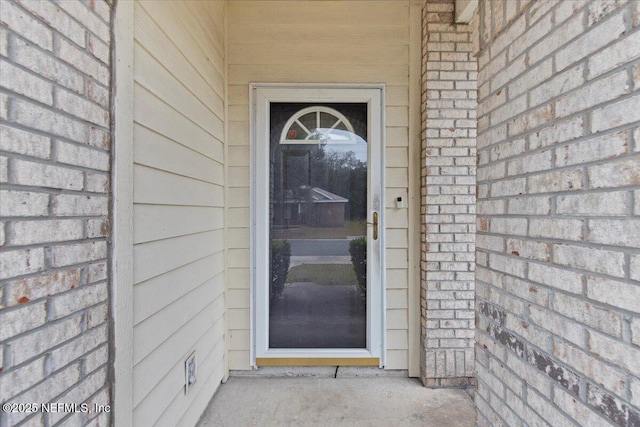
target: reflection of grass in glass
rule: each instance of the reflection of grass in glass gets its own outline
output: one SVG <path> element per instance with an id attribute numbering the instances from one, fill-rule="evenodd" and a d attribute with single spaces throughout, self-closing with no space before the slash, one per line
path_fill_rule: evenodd
<path id="1" fill-rule="evenodd" d="M 357 280 L 351 264 L 303 264 L 290 269 L 287 275 L 287 283 L 300 282 L 313 282 L 320 285 L 357 285 Z"/>
<path id="2" fill-rule="evenodd" d="M 345 222 L 343 227 L 315 227 L 307 225 L 297 225 L 288 229 L 282 229 L 272 230 L 272 239 L 340 239 L 349 236 L 364 236 L 366 233 L 366 220 L 349 220 Z"/>

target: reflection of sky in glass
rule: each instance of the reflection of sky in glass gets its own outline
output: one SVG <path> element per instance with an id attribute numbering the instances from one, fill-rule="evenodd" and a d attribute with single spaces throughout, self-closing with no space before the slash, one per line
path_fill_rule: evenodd
<path id="1" fill-rule="evenodd" d="M 367 144 L 365 140 L 356 134 L 351 132 L 333 129 L 318 128 L 316 130 L 322 135 L 321 139 L 325 142 L 326 152 L 346 153 L 350 151 L 354 152 L 357 159 L 367 164 Z"/>

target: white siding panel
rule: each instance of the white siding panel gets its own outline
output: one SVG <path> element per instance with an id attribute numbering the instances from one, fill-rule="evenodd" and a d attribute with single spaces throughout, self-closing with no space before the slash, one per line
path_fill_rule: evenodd
<path id="1" fill-rule="evenodd" d="M 224 203 L 223 189 L 221 186 L 177 175 L 160 170 L 134 164 L 134 179 L 136 183 L 134 189 L 134 203 L 155 204 L 167 204 L 189 206 L 199 206 L 222 207 Z"/>
<path id="2" fill-rule="evenodd" d="M 134 324 L 138 323 L 167 306 L 206 281 L 224 271 L 224 253 L 219 252 L 205 257 L 161 275 L 137 284 L 134 288 L 134 299 L 136 303 L 134 313 Z"/>
<path id="3" fill-rule="evenodd" d="M 138 283 L 179 267 L 196 260 L 223 250 L 223 230 L 215 230 L 207 232 L 140 244 L 134 245 L 134 282 Z"/>
<path id="4" fill-rule="evenodd" d="M 189 88 L 196 98 L 207 105 L 221 118 L 224 114 L 224 104 L 223 99 L 210 85 L 194 66 L 188 62 L 185 56 L 175 45 L 170 38 L 152 19 L 145 10 L 139 7 L 139 2 L 136 2 L 135 17 L 135 39 L 140 44 L 168 69 L 184 84 Z M 158 5 L 149 5 L 147 9 L 153 7 Z"/>
<path id="5" fill-rule="evenodd" d="M 222 184 L 224 180 L 224 169 L 221 164 L 189 148 L 141 126 L 135 126 L 134 131 L 135 144 L 134 149 L 134 160 L 136 164 L 148 166 L 155 169 L 171 172 L 180 175 L 212 183 Z"/>
<path id="6" fill-rule="evenodd" d="M 217 312 L 224 312 L 224 298 L 220 298 L 224 288 L 223 276 L 219 275 L 211 279 L 166 307 L 161 311 L 148 318 L 136 326 L 134 333 L 134 364 L 140 361 L 178 330 L 190 319 L 206 307 L 209 301 L 214 301 L 214 306 L 207 308 Z M 177 282 L 176 286 L 181 285 Z"/>
<path id="7" fill-rule="evenodd" d="M 134 425 L 193 425 L 222 380 L 227 370 L 225 324 L 226 286 L 224 238 L 225 180 L 225 40 L 226 3 L 191 1 L 175 2 L 137 1 L 135 7 L 134 32 L 135 43 L 134 56 L 134 284 L 133 379 Z M 198 381 L 188 395 L 184 395 L 184 359 L 194 350 L 198 360 Z"/>
<path id="8" fill-rule="evenodd" d="M 186 206 L 178 205 L 157 205 L 135 204 L 134 209 L 134 244 L 204 232 L 211 230 L 221 229 L 224 225 L 223 208 Z"/>
<path id="9" fill-rule="evenodd" d="M 169 105 L 140 85 L 136 83 L 134 87 L 134 118 L 136 123 L 144 126 L 200 153 L 220 162 L 223 162 L 223 143 L 215 137 L 223 134 L 222 121 L 216 118 L 217 126 L 214 134 L 210 134 L 185 116 L 173 106 Z"/>

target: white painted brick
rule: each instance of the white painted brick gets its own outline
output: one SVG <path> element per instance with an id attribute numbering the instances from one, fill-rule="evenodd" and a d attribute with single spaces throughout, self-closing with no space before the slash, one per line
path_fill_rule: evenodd
<path id="1" fill-rule="evenodd" d="M 630 62 L 640 56 L 640 32 L 636 32 L 631 35 L 619 41 L 600 52 L 590 57 L 588 63 L 588 78 L 594 78 L 612 69 Z"/>
<path id="2" fill-rule="evenodd" d="M 40 358 L 18 368 L 7 371 L 3 369 L 5 371 L 0 377 L 0 395 L 4 396 L 2 398 L 15 396 L 41 381 L 44 377 L 44 358 Z"/>
<path id="3" fill-rule="evenodd" d="M 535 172 L 550 169 L 552 166 L 552 150 L 546 150 L 540 152 L 510 160 L 507 166 L 507 172 L 509 176 L 520 175 L 532 172 Z"/>
<path id="4" fill-rule="evenodd" d="M 109 170 L 110 164 L 109 154 L 103 151 L 99 151 L 88 147 L 59 141 L 57 141 L 57 160 L 61 163 L 69 164 L 99 170 L 105 171 Z"/>
<path id="5" fill-rule="evenodd" d="M 636 215 L 640 215 L 640 190 L 636 190 L 635 192 L 634 190 L 634 212 Z"/>
<path id="6" fill-rule="evenodd" d="M 524 138 L 517 139 L 512 139 L 495 145 L 490 149 L 490 153 L 491 161 L 493 162 L 518 155 L 522 154 L 526 152 L 526 142 Z"/>
<path id="7" fill-rule="evenodd" d="M 67 293 L 54 297 L 52 300 L 53 305 L 54 319 L 60 318 L 100 303 L 106 301 L 107 297 L 107 291 L 106 282 L 94 285 L 86 285 Z"/>
<path id="8" fill-rule="evenodd" d="M 547 197 L 530 197 L 520 197 L 510 198 L 508 202 L 508 213 L 511 215 L 548 215 L 551 211 L 551 198 Z"/>
<path id="9" fill-rule="evenodd" d="M 638 166 L 638 158 L 632 158 L 588 167 L 588 173 L 589 183 L 592 188 L 613 188 L 640 184 L 640 169 Z"/>
<path id="10" fill-rule="evenodd" d="M 553 105 L 549 104 L 550 105 L 544 105 L 535 109 L 528 109 L 525 113 L 509 122 L 508 132 L 509 136 L 515 136 L 533 129 L 553 120 Z"/>
<path id="11" fill-rule="evenodd" d="M 634 317 L 631 321 L 631 342 L 636 345 L 640 346 L 640 318 L 638 317 Z M 640 394 L 638 397 L 640 398 Z"/>
<path id="12" fill-rule="evenodd" d="M 0 119 L 7 120 L 9 115 L 8 111 L 10 98 L 7 94 L 0 92 Z"/>
<path id="13" fill-rule="evenodd" d="M 70 39 L 77 44 L 83 47 L 85 46 L 85 32 L 84 28 L 52 2 L 45 2 L 38 0 L 17 0 L 20 4 L 32 13 L 54 28 L 54 29 Z"/>
<path id="14" fill-rule="evenodd" d="M 51 352 L 51 358 L 50 362 L 53 370 L 57 370 L 77 359 L 81 358 L 85 354 L 89 352 L 107 341 L 107 330 L 106 325 L 104 326 L 90 330 L 82 334 L 72 341 L 62 346 Z"/>
<path id="15" fill-rule="evenodd" d="M 490 267 L 496 270 L 516 276 L 521 277 L 525 277 L 526 263 L 514 257 L 508 257 L 496 254 L 489 254 L 489 263 Z"/>
<path id="16" fill-rule="evenodd" d="M 96 238 L 107 237 L 109 234 L 110 228 L 108 219 L 97 219 L 93 220 L 87 220 L 87 238 Z"/>
<path id="17" fill-rule="evenodd" d="M 109 108 L 110 102 L 110 95 L 107 89 L 91 80 L 87 80 L 87 94 L 88 98 L 105 108 Z"/>
<path id="18" fill-rule="evenodd" d="M 2 269 L 0 269 L 0 279 L 5 279 L 41 271 L 45 269 L 44 256 L 44 250 L 41 248 L 37 248 L 33 249 L 23 249 L 0 252 L 0 265 L 2 265 Z"/>
<path id="19" fill-rule="evenodd" d="M 554 402 L 577 423 L 581 426 L 591 426 L 604 425 L 605 421 L 594 411 L 579 399 L 560 388 L 556 387 L 554 391 Z"/>
<path id="20" fill-rule="evenodd" d="M 0 55 L 7 57 L 8 56 L 9 42 L 9 33 L 4 27 L 0 27 Z"/>
<path id="21" fill-rule="evenodd" d="M 626 154 L 628 149 L 627 132 L 618 132 L 618 133 L 601 136 L 561 147 L 556 149 L 556 165 L 561 166 L 565 166 L 595 161 L 620 156 Z"/>
<path id="22" fill-rule="evenodd" d="M 47 159 L 50 157 L 51 145 L 50 138 L 46 137 L 22 130 L 3 125 L 0 125 L 0 150 L 8 152 Z"/>
<path id="23" fill-rule="evenodd" d="M 108 214 L 108 198 L 106 197 L 95 195 L 82 195 L 61 194 L 53 196 L 53 213 L 57 216 L 104 216 Z"/>
<path id="24" fill-rule="evenodd" d="M 0 222 L 0 247 L 4 246 L 6 243 L 6 241 L 5 222 Z M 3 292 L 0 292 L 0 298 L 4 297 L 3 296 Z M 1 303 L 0 305 L 0 309 L 3 307 Z M 0 366 L 2 366 L 1 364 L 0 362 Z"/>
<path id="25" fill-rule="evenodd" d="M 57 188 L 75 190 L 82 190 L 84 174 L 80 171 L 42 163 L 31 162 L 18 159 L 13 159 L 12 183 L 22 185 L 37 186 L 47 188 Z"/>
<path id="26" fill-rule="evenodd" d="M 50 105 L 53 103 L 53 89 L 52 84 L 25 71 L 2 59 L 0 61 L 0 75 L 2 75 L 2 86 L 12 91 L 43 103 Z"/>
<path id="27" fill-rule="evenodd" d="M 84 402 L 89 403 L 88 401 L 92 395 L 98 391 L 105 383 L 106 377 L 106 370 L 100 370 L 83 379 L 59 399 L 64 402 L 71 402 L 80 403 Z M 54 412 L 49 414 L 49 421 L 52 425 L 68 415 L 66 412 Z M 73 419 L 76 414 L 73 414 L 71 418 L 65 419 L 64 423 L 70 423 L 67 425 L 79 425 L 82 423 L 82 419 L 75 420 Z M 95 406 L 91 405 L 92 410 L 86 414 L 89 416 L 96 414 L 93 414 Z"/>
<path id="28" fill-rule="evenodd" d="M 40 193 L 24 191 L 6 190 L 0 190 L 0 216 L 8 217 L 15 216 L 27 217 L 32 216 L 44 216 L 48 215 L 49 194 L 44 193 Z"/>
<path id="29" fill-rule="evenodd" d="M 583 59 L 595 51 L 618 38 L 625 33 L 626 29 L 623 14 L 617 14 L 602 24 L 592 28 L 574 41 L 556 53 L 555 57 L 556 69 L 561 70 L 574 63 Z"/>
<path id="30" fill-rule="evenodd" d="M 625 220 L 611 219 L 591 219 L 588 224 L 589 234 L 589 241 L 596 243 L 636 248 L 640 247 L 640 219 L 636 220 L 630 219 Z"/>
<path id="31" fill-rule="evenodd" d="M 618 9 L 622 6 L 627 4 L 629 0 L 608 0 L 610 1 L 598 2 L 593 2 L 589 5 L 588 12 L 588 25 L 590 26 L 594 25 L 607 16 Z"/>
<path id="32" fill-rule="evenodd" d="M 589 350 L 603 359 L 623 368 L 628 369 L 633 376 L 640 377 L 640 357 L 638 357 L 638 350 L 625 343 L 612 339 L 604 335 L 594 332 L 589 332 Z"/>
<path id="33" fill-rule="evenodd" d="M 56 3 L 70 14 L 73 17 L 80 22 L 82 22 L 85 27 L 94 34 L 101 38 L 104 42 L 109 43 L 110 41 L 110 33 L 108 24 L 100 19 L 88 9 L 87 5 L 81 2 L 74 2 L 59 0 Z"/>
<path id="34" fill-rule="evenodd" d="M 90 261 L 98 260 L 106 257 L 106 242 L 102 241 L 90 242 L 60 246 L 54 246 L 52 249 L 52 266 L 57 267 L 65 266 Z"/>
<path id="35" fill-rule="evenodd" d="M 582 276 L 577 273 L 541 264 L 530 263 L 529 266 L 528 278 L 536 282 L 547 285 L 554 288 L 577 294 L 582 293 Z"/>
<path id="36" fill-rule="evenodd" d="M 87 328 L 94 328 L 108 321 L 109 317 L 108 312 L 108 302 L 105 300 L 104 302 L 94 307 L 87 310 L 86 318 L 87 320 Z"/>
<path id="37" fill-rule="evenodd" d="M 107 111 L 101 107 L 91 102 L 86 99 L 65 90 L 56 90 L 56 107 L 59 109 L 77 117 L 106 128 L 109 126 L 109 115 Z"/>
<path id="38" fill-rule="evenodd" d="M 0 313 L 0 324 L 2 324 L 0 331 L 0 340 L 4 341 L 11 338 L 41 326 L 46 322 L 46 306 L 44 302 L 43 303 L 24 305 L 11 310 L 2 310 Z"/>
<path id="39" fill-rule="evenodd" d="M 107 193 L 110 187 L 109 184 L 109 175 L 107 174 L 88 172 L 86 175 L 86 186 L 85 190 L 89 192 L 103 193 Z"/>
<path id="40" fill-rule="evenodd" d="M 548 81 L 531 89 L 529 93 L 530 106 L 536 106 L 550 100 L 582 85 L 584 81 L 584 64 L 580 64 L 572 68 L 566 70 L 561 73 L 557 73 Z"/>
<path id="41" fill-rule="evenodd" d="M 79 380 L 80 376 L 79 368 L 78 364 L 74 364 L 64 370 L 49 377 L 44 381 L 29 390 L 13 401 L 20 402 L 50 402 L 57 396 L 74 385 Z M 14 425 L 20 420 L 26 417 L 27 413 L 10 413 L 8 419 L 10 425 Z"/>
<path id="42" fill-rule="evenodd" d="M 584 32 L 584 27 L 583 23 L 584 15 L 583 13 L 577 13 L 569 20 L 555 29 L 552 33 L 544 38 L 542 42 L 531 48 L 528 53 L 530 63 L 535 63 L 546 56 L 550 53 L 555 51 L 565 44 L 568 41 L 573 39 Z M 559 71 L 562 69 L 558 68 L 555 70 Z"/>
<path id="43" fill-rule="evenodd" d="M 69 118 L 53 111 L 25 101 L 21 99 L 15 99 L 13 102 L 13 113 L 15 122 L 27 127 L 45 132 L 50 133 L 81 142 L 86 139 L 87 131 L 87 126 L 80 122 Z"/>
<path id="44" fill-rule="evenodd" d="M 534 259 L 542 261 L 550 261 L 550 244 L 514 239 L 507 239 L 507 253 L 529 259 Z"/>
<path id="45" fill-rule="evenodd" d="M 609 309 L 603 308 L 591 302 L 586 301 L 582 298 L 577 298 L 573 296 L 560 293 L 554 294 L 554 310 L 558 313 L 575 320 L 586 326 L 599 330 L 613 336 L 622 336 L 622 324 L 621 315 L 617 312 Z"/>
<path id="46" fill-rule="evenodd" d="M 577 168 L 573 170 L 564 170 L 535 175 L 528 178 L 527 177 L 529 192 L 534 193 L 540 193 L 577 190 L 583 188 L 582 179 L 583 172 Z"/>
<path id="47" fill-rule="evenodd" d="M 595 110 L 591 114 L 591 132 L 597 132 L 635 122 L 638 118 L 635 113 L 640 103 L 640 94 L 637 94 L 631 97 Z"/>
<path id="48" fill-rule="evenodd" d="M 0 11 L 0 20 L 2 24 L 44 49 L 51 51 L 53 43 L 53 36 L 50 30 L 46 26 L 11 2 L 3 2 Z"/>
<path id="49" fill-rule="evenodd" d="M 0 183 L 4 183 L 8 182 L 9 178 L 9 165 L 8 158 L 1 155 L 0 160 Z"/>
<path id="50" fill-rule="evenodd" d="M 20 280 L 15 281 L 10 284 L 8 295 L 8 303 L 10 306 L 18 304 L 22 300 L 26 299 L 32 301 L 72 289 L 80 285 L 80 269 L 72 269 L 70 270 L 58 271 L 44 275 L 30 276 Z"/>
<path id="51" fill-rule="evenodd" d="M 583 231 L 584 221 L 576 219 L 566 219 L 556 218 L 552 219 L 538 218 L 533 218 L 529 220 L 530 227 L 529 232 L 530 237 L 540 237 L 552 239 L 574 240 L 583 240 L 584 236 Z"/>
<path id="52" fill-rule="evenodd" d="M 628 209 L 628 192 L 618 191 L 613 192 L 599 193 L 592 193 L 557 196 L 556 212 L 561 215 L 580 216 L 626 216 Z"/>
<path id="53" fill-rule="evenodd" d="M 510 235 L 519 235 L 523 236 L 527 234 L 527 219 L 523 218 L 492 218 L 490 221 L 490 230 L 492 233 Z"/>
<path id="54" fill-rule="evenodd" d="M 104 345 L 96 350 L 88 354 L 85 358 L 85 369 L 87 372 L 91 372 L 102 366 L 106 365 L 108 362 L 108 346 Z"/>
<path id="55" fill-rule="evenodd" d="M 533 305 L 529 305 L 529 320 L 544 329 L 548 330 L 555 335 L 559 336 L 580 347 L 584 346 L 585 338 L 585 329 L 583 325 L 579 323 L 558 315 L 547 309 Z"/>
<path id="56" fill-rule="evenodd" d="M 546 146 L 572 140 L 583 135 L 583 118 L 579 116 L 566 120 L 555 123 L 551 126 L 543 128 L 529 136 L 530 149 L 535 149 Z"/>
<path id="57" fill-rule="evenodd" d="M 22 40 L 16 39 L 14 42 L 14 51 L 13 58 L 15 62 L 37 73 L 77 92 L 82 92 L 84 88 L 84 80 L 82 76 L 71 68 L 54 57 L 50 55 L 43 55 L 42 52 Z"/>
<path id="58" fill-rule="evenodd" d="M 614 74 L 585 85 L 579 89 L 567 95 L 560 97 L 556 102 L 556 117 L 562 117 L 567 116 L 605 102 L 615 99 L 630 91 L 627 72 L 624 70 Z"/>
<path id="59" fill-rule="evenodd" d="M 81 220 L 48 220 L 26 221 L 16 221 L 11 224 L 12 236 L 12 245 L 29 245 L 42 243 L 68 241 L 81 239 L 83 235 L 83 224 Z"/>
<path id="60" fill-rule="evenodd" d="M 526 50 L 530 48 L 533 44 L 550 32 L 552 28 L 552 14 L 546 14 L 543 18 L 530 28 L 520 37 L 510 43 L 508 47 L 508 58 L 510 62 Z"/>
<path id="61" fill-rule="evenodd" d="M 95 79 L 99 82 L 105 85 L 109 84 L 110 73 L 108 68 L 97 59 L 91 56 L 75 46 L 63 39 L 60 39 L 56 53 L 60 58 L 64 58 L 65 62 L 69 63 L 78 70 Z M 76 3 L 74 2 L 63 2 L 66 4 Z"/>
<path id="62" fill-rule="evenodd" d="M 509 89 L 509 97 L 512 99 L 521 94 L 527 92 L 536 86 L 553 76 L 553 70 L 552 59 L 547 59 L 547 60 L 533 67 L 516 80 L 510 83 L 508 87 Z"/>
<path id="63" fill-rule="evenodd" d="M 640 255 L 632 254 L 630 256 L 630 278 L 633 280 L 640 281 Z"/>
<path id="64" fill-rule="evenodd" d="M 587 296 L 594 300 L 602 302 L 624 309 L 638 313 L 640 313 L 640 307 L 637 302 L 640 301 L 640 286 L 629 283 L 591 276 L 587 278 Z"/>
<path id="65" fill-rule="evenodd" d="M 640 407 L 640 379 L 632 377 L 630 381 L 630 390 L 631 394 L 630 403 L 636 407 Z"/>
<path id="66" fill-rule="evenodd" d="M 624 254 L 617 252 L 584 247 L 572 246 L 559 244 L 554 247 L 553 261 L 558 264 L 577 268 L 598 273 L 608 274 L 613 276 L 624 277 Z"/>
<path id="67" fill-rule="evenodd" d="M 532 409 L 534 410 L 552 426 L 570 426 L 572 423 L 570 419 L 545 400 L 536 392 L 528 388 L 527 398 L 527 402 Z"/>
<path id="68" fill-rule="evenodd" d="M 516 179 L 504 180 L 491 184 L 491 193 L 492 197 L 496 197 L 525 194 L 526 180 L 525 178 L 518 178 Z"/>
<path id="69" fill-rule="evenodd" d="M 60 322 L 53 324 L 47 325 L 47 327 L 12 341 L 11 349 L 12 359 L 15 365 L 30 359 L 37 355 L 42 354 L 48 350 L 73 338 L 81 333 L 81 316 L 76 317 Z"/>

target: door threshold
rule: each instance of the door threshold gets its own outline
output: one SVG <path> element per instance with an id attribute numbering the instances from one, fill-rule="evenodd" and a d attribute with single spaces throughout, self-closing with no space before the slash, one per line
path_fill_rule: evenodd
<path id="1" fill-rule="evenodd" d="M 380 359 L 376 357 L 352 358 L 302 358 L 297 357 L 293 358 L 256 358 L 256 366 L 260 367 L 261 366 L 373 366 L 378 367 L 380 363 Z"/>

